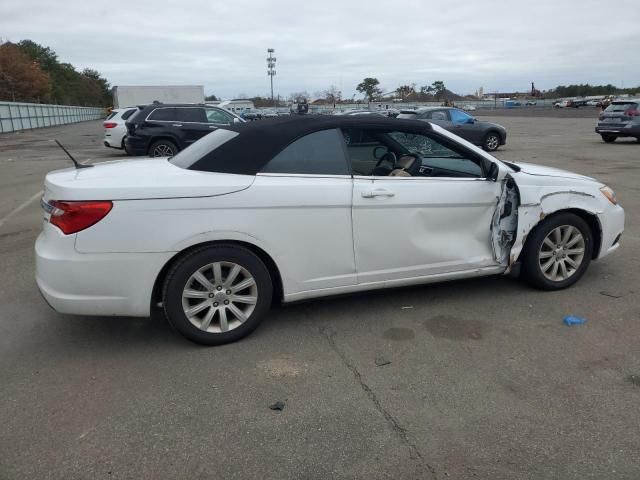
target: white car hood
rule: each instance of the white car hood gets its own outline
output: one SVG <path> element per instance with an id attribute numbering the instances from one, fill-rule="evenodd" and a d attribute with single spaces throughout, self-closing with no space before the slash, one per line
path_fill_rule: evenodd
<path id="1" fill-rule="evenodd" d="M 189 170 L 178 167 L 169 162 L 167 158 L 148 158 L 132 160 L 120 160 L 101 163 L 89 168 L 78 169 L 72 168 L 50 172 L 45 179 L 45 199 L 62 200 L 121 200 L 199 197 L 223 195 L 246 189 L 253 183 L 256 177 L 247 175 L 237 175 Z"/>
<path id="2" fill-rule="evenodd" d="M 556 177 L 583 180 L 595 181 L 593 178 L 568 171 L 551 167 L 528 163 L 521 163 L 519 162 L 514 164 L 521 168 L 521 172 L 532 175 Z"/>

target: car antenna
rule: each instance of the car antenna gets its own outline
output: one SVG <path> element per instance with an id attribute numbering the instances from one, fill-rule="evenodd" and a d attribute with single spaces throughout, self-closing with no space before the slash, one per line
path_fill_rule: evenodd
<path id="1" fill-rule="evenodd" d="M 58 146 L 64 151 L 74 164 L 74 165 L 76 169 L 87 168 L 93 167 L 93 165 L 89 164 L 82 164 L 77 161 L 67 150 L 57 139 L 54 139 Z"/>

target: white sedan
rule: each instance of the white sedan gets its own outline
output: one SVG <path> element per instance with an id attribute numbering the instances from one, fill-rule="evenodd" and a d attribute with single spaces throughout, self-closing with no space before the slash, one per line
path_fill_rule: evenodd
<path id="1" fill-rule="evenodd" d="M 534 287 L 551 290 L 572 286 L 585 272 L 591 260 L 604 257 L 619 247 L 625 216 L 610 187 L 588 177 L 548 167 L 503 162 L 449 132 L 429 123 L 372 116 L 296 116 L 235 125 L 218 129 L 171 158 L 114 161 L 89 168 L 54 171 L 46 176 L 44 197 L 45 223 L 36 243 L 36 281 L 44 297 L 56 311 L 67 314 L 148 316 L 153 307 L 162 307 L 169 321 L 186 337 L 202 344 L 221 344 L 240 339 L 255 329 L 274 301 L 288 302 L 343 293 L 506 273 L 518 265 L 525 280 Z"/>

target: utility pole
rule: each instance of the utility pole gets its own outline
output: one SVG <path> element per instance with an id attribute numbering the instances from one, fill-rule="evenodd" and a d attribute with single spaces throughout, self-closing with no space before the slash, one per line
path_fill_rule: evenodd
<path id="1" fill-rule="evenodd" d="M 276 51 L 272 48 L 268 48 L 267 51 L 269 55 L 267 59 L 268 71 L 268 76 L 270 77 L 271 93 L 271 97 L 272 107 L 274 104 L 273 81 L 273 77 L 276 73 L 275 68 L 276 63 L 276 59 L 272 54 Z"/>

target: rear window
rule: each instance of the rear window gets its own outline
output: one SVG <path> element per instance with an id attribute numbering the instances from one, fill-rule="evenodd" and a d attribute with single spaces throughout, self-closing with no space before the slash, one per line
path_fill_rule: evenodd
<path id="1" fill-rule="evenodd" d="M 123 113 L 123 114 L 121 118 L 124 120 L 126 120 L 134 114 L 137 110 L 138 109 L 130 109 Z"/>
<path id="2" fill-rule="evenodd" d="M 629 110 L 637 110 L 640 105 L 636 102 L 614 102 L 608 106 L 605 110 L 607 112 L 623 112 Z"/>
<path id="3" fill-rule="evenodd" d="M 240 133 L 220 128 L 203 137 L 180 152 L 176 155 L 170 158 L 169 162 L 181 168 L 188 169 L 205 156 L 225 143 L 237 136 Z"/>

